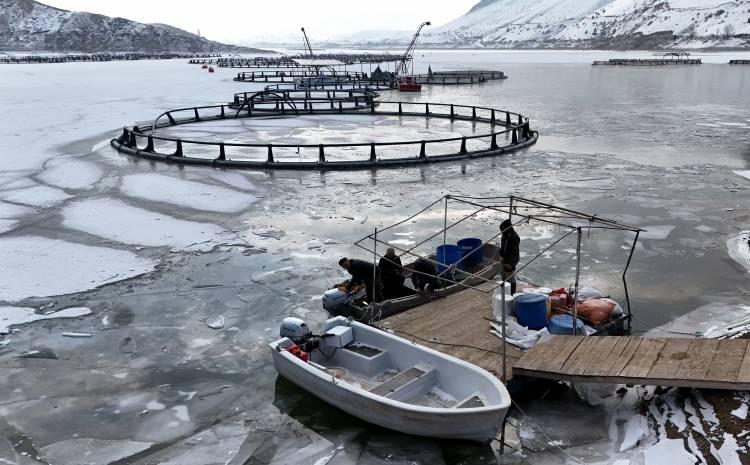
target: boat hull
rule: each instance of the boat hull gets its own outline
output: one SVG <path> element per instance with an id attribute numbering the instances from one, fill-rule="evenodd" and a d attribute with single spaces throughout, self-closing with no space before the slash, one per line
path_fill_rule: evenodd
<path id="1" fill-rule="evenodd" d="M 436 408 L 396 401 L 377 395 L 341 380 L 301 360 L 285 350 L 277 350 L 278 341 L 270 345 L 275 368 L 281 376 L 324 401 L 358 418 L 385 428 L 412 435 L 438 438 L 468 440 L 486 443 L 495 437 L 500 429 L 510 404 L 510 397 L 505 388 L 495 377 L 477 367 L 460 360 L 404 340 L 388 333 L 383 333 L 383 337 L 392 340 L 401 340 L 413 358 L 415 352 L 423 353 L 426 362 L 437 365 L 439 359 L 450 365 L 446 370 L 451 377 L 464 378 L 467 383 L 480 383 L 479 376 L 486 387 L 491 384 L 502 400 L 493 405 L 469 408 Z"/>

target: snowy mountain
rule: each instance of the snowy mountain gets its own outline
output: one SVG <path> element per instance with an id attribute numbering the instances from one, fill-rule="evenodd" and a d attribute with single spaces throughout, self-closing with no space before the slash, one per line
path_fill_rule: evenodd
<path id="1" fill-rule="evenodd" d="M 419 43 L 429 46 L 515 48 L 620 48 L 625 49 L 733 47 L 750 47 L 750 0 L 481 0 L 466 14 L 442 26 L 427 31 Z"/>
<path id="2" fill-rule="evenodd" d="M 151 52 L 208 52 L 229 51 L 252 52 L 256 50 L 211 41 L 175 27 L 161 24 L 145 24 L 121 18 L 113 18 L 101 15 L 83 12 L 73 12 L 56 8 L 31 0 L 0 0 L 0 50 L 35 50 L 58 51 L 99 52 L 123 52 L 128 51 Z"/>

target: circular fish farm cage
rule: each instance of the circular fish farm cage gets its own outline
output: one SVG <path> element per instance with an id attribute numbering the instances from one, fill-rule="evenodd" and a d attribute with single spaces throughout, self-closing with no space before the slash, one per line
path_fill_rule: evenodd
<path id="1" fill-rule="evenodd" d="M 276 88 L 263 91 L 238 93 L 226 104 L 182 108 L 166 111 L 150 122 L 123 128 L 121 136 L 111 141 L 112 146 L 122 153 L 150 160 L 188 165 L 205 165 L 229 168 L 321 170 L 347 170 L 386 167 L 402 167 L 496 156 L 528 147 L 537 141 L 538 133 L 530 129 L 529 118 L 514 112 L 493 108 L 444 103 L 389 101 L 377 100 L 378 93 L 371 89 L 298 89 Z M 299 140 L 289 136 L 289 130 L 274 135 L 268 124 L 289 128 L 296 124 L 303 130 L 313 133 L 315 141 Z M 387 140 L 388 127 L 407 124 L 416 128 L 419 137 L 409 138 L 397 137 Z M 318 119 L 332 126 L 330 131 L 314 131 Z M 455 127 L 461 125 L 472 133 L 468 134 L 456 133 Z M 441 134 L 425 134 L 424 128 L 432 126 Z M 349 141 L 343 127 L 349 125 Z M 238 133 L 235 137 L 227 137 L 232 132 Z M 440 137 L 447 132 L 450 137 Z"/>

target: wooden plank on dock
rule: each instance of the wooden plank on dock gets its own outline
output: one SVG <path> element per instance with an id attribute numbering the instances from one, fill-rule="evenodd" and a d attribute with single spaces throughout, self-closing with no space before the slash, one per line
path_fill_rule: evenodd
<path id="1" fill-rule="evenodd" d="M 491 293 L 493 283 L 485 283 L 476 287 L 489 292 L 469 290 L 432 300 L 412 309 L 387 318 L 381 321 L 383 328 L 393 330 L 395 334 L 430 348 L 474 364 L 501 378 L 502 374 L 502 341 L 496 336 L 490 333 L 490 320 L 492 316 Z M 524 354 L 519 348 L 506 343 L 508 380 L 512 377 L 512 364 Z"/>
<path id="2" fill-rule="evenodd" d="M 554 336 L 525 353 L 513 366 L 514 376 L 520 375 L 576 382 L 594 382 L 614 384 L 636 384 L 718 389 L 750 390 L 750 340 L 744 339 L 725 340 L 707 339 L 621 337 L 588 337 Z"/>
<path id="3" fill-rule="evenodd" d="M 750 340 L 746 339 L 728 339 L 720 341 L 713 360 L 706 375 L 706 378 L 722 382 L 736 382 L 740 368 Z"/>

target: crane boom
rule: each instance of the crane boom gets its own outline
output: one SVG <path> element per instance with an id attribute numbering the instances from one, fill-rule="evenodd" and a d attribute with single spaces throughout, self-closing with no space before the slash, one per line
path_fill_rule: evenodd
<path id="1" fill-rule="evenodd" d="M 303 34 L 304 39 L 304 43 L 307 48 L 306 52 L 308 53 L 311 59 L 314 58 L 314 55 L 308 38 L 305 31 L 304 27 L 302 27 L 301 30 Z"/>
<path id="2" fill-rule="evenodd" d="M 412 54 L 417 42 L 418 38 L 423 27 L 432 25 L 430 21 L 426 21 L 421 24 L 412 38 L 410 43 L 397 66 L 395 72 L 397 76 L 400 76 L 408 74 L 408 63 L 412 58 Z"/>

